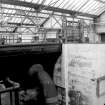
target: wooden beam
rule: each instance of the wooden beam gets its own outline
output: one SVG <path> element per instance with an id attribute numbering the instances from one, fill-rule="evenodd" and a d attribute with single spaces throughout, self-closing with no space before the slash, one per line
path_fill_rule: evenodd
<path id="1" fill-rule="evenodd" d="M 74 14 L 75 16 L 75 14 L 81 16 L 90 17 L 95 18 L 93 17 L 97 17 L 97 15 L 94 15 L 86 13 L 79 12 L 65 9 L 55 7 L 38 4 L 35 4 L 23 1 L 15 0 L 0 0 L 0 3 L 13 5 L 27 7 L 36 9 L 40 7 L 44 10 L 52 11 L 57 12 L 68 14 L 72 14 L 70 15 Z"/>

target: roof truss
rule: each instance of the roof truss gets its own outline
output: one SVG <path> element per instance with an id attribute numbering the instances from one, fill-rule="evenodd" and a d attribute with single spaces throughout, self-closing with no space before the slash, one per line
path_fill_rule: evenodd
<path id="1" fill-rule="evenodd" d="M 93 18 L 98 16 L 96 15 L 94 15 L 86 13 L 79 12 L 65 9 L 58 8 L 56 7 L 48 6 L 40 4 L 35 4 L 23 1 L 13 0 L 0 0 L 0 3 L 13 5 L 26 7 L 33 8 L 37 10 L 41 7 L 41 9 L 45 10 L 50 11 L 58 12 L 67 14 L 76 15 L 88 17 L 92 17 Z"/>

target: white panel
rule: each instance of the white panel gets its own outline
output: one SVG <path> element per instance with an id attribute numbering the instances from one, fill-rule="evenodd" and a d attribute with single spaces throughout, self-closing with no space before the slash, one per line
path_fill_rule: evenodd
<path id="1" fill-rule="evenodd" d="M 105 45 L 101 44 L 103 45 L 87 44 L 80 44 L 76 45 L 74 44 L 70 44 L 72 45 L 67 45 L 69 46 L 67 51 L 70 53 L 67 53 L 68 59 L 67 57 L 68 61 L 67 63 L 69 64 L 68 67 L 69 65 L 69 70 L 73 70 L 72 73 L 74 72 L 77 73 L 78 74 L 79 72 L 79 74 L 83 72 L 81 70 L 85 71 L 84 72 L 84 73 L 80 75 L 83 76 L 84 76 L 88 78 L 98 78 L 104 76 L 105 76 L 105 52 L 104 47 L 105 49 Z M 90 75 L 86 75 L 85 73 L 91 73 Z M 74 62 L 72 61 L 73 59 L 74 61 Z M 71 64 L 72 62 L 72 66 Z M 74 66 L 74 70 L 73 68 Z M 73 69 L 70 69 L 71 68 Z M 75 71 L 76 69 L 76 72 Z M 92 75 L 93 74 L 95 75 Z"/>
<path id="2" fill-rule="evenodd" d="M 101 95 L 103 96 L 98 96 L 98 93 L 102 92 L 102 90 L 100 91 L 97 89 L 105 89 L 105 87 L 104 82 L 101 82 L 101 84 L 98 84 L 97 79 L 104 76 L 104 77 L 103 81 L 105 81 L 105 48 L 105 44 L 64 44 L 62 50 L 63 48 L 63 65 L 62 69 L 66 71 L 63 71 L 63 76 L 65 73 L 65 79 L 66 97 L 66 105 L 69 105 L 68 102 L 78 102 L 75 104 L 92 105 L 104 105 L 105 101 L 105 94 Z M 75 95 L 69 95 L 71 91 L 71 94 L 74 92 Z M 81 97 L 80 100 L 81 101 L 78 101 L 79 97 Z M 105 90 L 103 91 L 104 93 L 105 91 Z M 82 101 L 81 99 L 82 97 Z"/>

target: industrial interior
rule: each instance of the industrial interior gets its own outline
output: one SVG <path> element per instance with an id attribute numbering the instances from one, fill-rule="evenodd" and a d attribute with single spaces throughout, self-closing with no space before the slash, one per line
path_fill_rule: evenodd
<path id="1" fill-rule="evenodd" d="M 105 59 L 104 61 L 105 53 L 105 44 L 105 0 L 0 0 L 0 105 L 105 105 Z M 43 98 L 39 95 L 37 93 L 43 93 Z M 38 89 L 36 87 L 41 83 L 42 89 L 39 86 Z M 35 70 L 41 68 L 43 72 Z M 28 88 L 32 85 L 35 88 Z M 28 74 L 30 69 L 32 73 Z M 36 64 L 38 66 L 32 66 Z M 40 79 L 34 79 L 38 77 Z M 33 78 L 32 80 L 29 78 Z"/>

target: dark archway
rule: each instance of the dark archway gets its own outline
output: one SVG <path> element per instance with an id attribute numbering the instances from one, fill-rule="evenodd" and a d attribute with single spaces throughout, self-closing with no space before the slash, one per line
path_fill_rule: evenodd
<path id="1" fill-rule="evenodd" d="M 43 53 L 37 54 L 33 52 L 31 53 L 21 53 L 19 52 L 14 55 L 10 54 L 12 55 L 4 56 L 0 56 L 0 79 L 1 79 L 6 76 L 8 76 L 12 79 L 16 81 L 21 83 L 24 82 L 27 77 L 27 72 L 32 65 L 35 64 L 39 63 L 43 65 L 45 70 L 48 72 L 51 77 L 53 76 L 53 72 L 54 66 L 58 58 L 61 54 L 61 52 L 45 53 Z"/>

